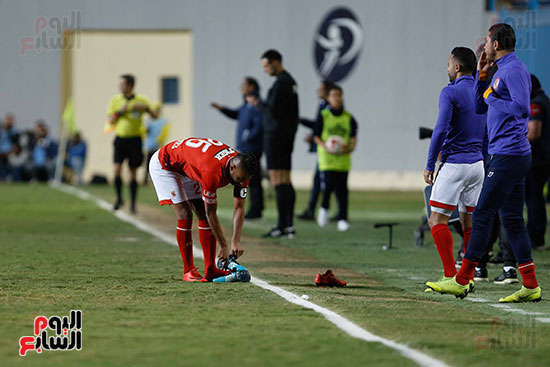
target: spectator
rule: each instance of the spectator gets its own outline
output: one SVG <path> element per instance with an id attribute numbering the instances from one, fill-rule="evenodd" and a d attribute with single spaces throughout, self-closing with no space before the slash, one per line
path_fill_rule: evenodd
<path id="1" fill-rule="evenodd" d="M 85 163 L 87 150 L 87 146 L 85 141 L 81 137 L 80 133 L 76 132 L 73 137 L 68 148 L 67 162 L 74 175 L 76 176 L 76 181 L 79 186 L 83 183 L 82 176 L 83 170 Z"/>
<path id="2" fill-rule="evenodd" d="M 144 144 L 144 147 L 147 157 L 145 168 L 145 172 L 143 184 L 147 186 L 149 173 L 149 165 L 148 163 L 155 152 L 163 145 L 169 130 L 169 126 L 166 118 L 160 116 L 162 107 L 160 103 L 154 103 L 151 108 L 157 115 L 157 117 L 149 119 L 146 124 L 146 132 Z"/>
<path id="3" fill-rule="evenodd" d="M 18 130 L 14 127 L 15 123 L 15 118 L 13 114 L 9 113 L 5 115 L 4 123 L 0 123 L 0 181 L 5 180 L 9 173 L 8 158 L 14 147 L 14 145 L 18 143 L 19 135 Z"/>
<path id="4" fill-rule="evenodd" d="M 33 179 L 38 181 L 45 182 L 52 178 L 53 176 L 55 161 L 57 155 L 58 145 L 49 135 L 48 128 L 43 120 L 38 120 L 35 125 L 34 133 L 35 137 L 34 145 L 32 153 L 33 171 Z"/>
<path id="5" fill-rule="evenodd" d="M 265 52 L 261 58 L 262 65 L 266 73 L 277 78 L 268 93 L 267 99 L 263 101 L 253 95 L 247 96 L 247 102 L 260 109 L 263 115 L 264 147 L 270 180 L 275 189 L 278 215 L 278 222 L 264 237 L 278 238 L 283 237 L 293 238 L 295 234 L 293 224 L 294 208 L 296 196 L 291 180 L 291 159 L 296 131 L 299 119 L 297 85 L 294 79 L 284 68 L 282 62 L 282 55 L 277 51 L 272 49 Z"/>
<path id="6" fill-rule="evenodd" d="M 251 153 L 258 159 L 258 168 L 263 148 L 263 138 L 262 113 L 250 104 L 246 102 L 246 96 L 251 95 L 259 98 L 259 86 L 255 78 L 249 77 L 245 77 L 242 82 L 240 88 L 243 100 L 243 104 L 236 109 L 231 109 L 220 105 L 216 103 L 211 103 L 211 106 L 230 118 L 238 121 L 236 137 L 236 147 L 239 152 L 246 152 Z M 263 205 L 263 189 L 261 184 L 262 176 L 261 169 L 252 178 L 249 184 L 250 196 L 250 203 L 248 211 L 245 215 L 245 219 L 258 219 L 262 217 Z"/>
<path id="7" fill-rule="evenodd" d="M 13 147 L 12 151 L 8 158 L 8 162 L 9 172 L 8 179 L 16 182 L 23 181 L 27 181 L 29 178 L 26 167 L 29 157 L 28 151 L 22 149 L 18 142 Z"/>
<path id="8" fill-rule="evenodd" d="M 314 121 L 303 118 L 299 120 L 301 124 L 311 129 L 312 131 L 305 139 L 308 144 L 309 142 L 309 152 L 316 153 L 317 151 L 317 145 L 314 141 L 313 137 L 313 133 L 315 122 L 319 117 L 324 109 L 328 107 L 327 97 L 328 95 L 328 91 L 333 84 L 333 83 L 327 80 L 323 80 L 317 90 L 317 95 L 319 100 L 317 113 Z M 298 218 L 304 220 L 315 220 L 315 210 L 320 192 L 321 183 L 320 182 L 320 175 L 318 167 L 318 163 L 316 163 L 314 177 L 307 208 L 304 211 Z"/>

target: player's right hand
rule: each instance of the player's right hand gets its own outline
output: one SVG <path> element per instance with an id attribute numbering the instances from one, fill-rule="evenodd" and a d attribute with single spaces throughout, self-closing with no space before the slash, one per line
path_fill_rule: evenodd
<path id="1" fill-rule="evenodd" d="M 494 63 L 494 62 L 488 60 L 486 52 L 482 52 L 482 53 L 478 62 L 478 68 L 477 66 L 478 71 L 489 72 L 489 70 L 493 67 Z"/>
<path id="2" fill-rule="evenodd" d="M 209 105 L 213 108 L 218 109 L 216 110 L 221 110 L 222 108 L 222 106 L 214 102 L 213 102 Z"/>
<path id="3" fill-rule="evenodd" d="M 433 171 L 424 170 L 424 180 L 427 184 L 432 185 L 433 185 Z"/>

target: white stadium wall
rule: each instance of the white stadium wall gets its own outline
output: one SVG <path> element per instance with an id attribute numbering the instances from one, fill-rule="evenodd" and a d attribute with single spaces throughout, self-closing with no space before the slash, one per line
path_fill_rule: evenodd
<path id="1" fill-rule="evenodd" d="M 233 144 L 235 124 L 208 106 L 213 101 L 230 106 L 241 104 L 238 87 L 243 76 L 250 75 L 258 78 L 264 96 L 273 80 L 261 70 L 260 55 L 268 48 L 278 49 L 284 56 L 284 65 L 299 85 L 300 115 L 313 119 L 316 109 L 316 91 L 320 78 L 313 59 L 316 33 L 321 21 L 331 9 L 341 5 L 351 10 L 363 28 L 362 48 L 349 75 L 340 83 L 343 87 L 346 106 L 359 123 L 358 148 L 354 154 L 351 186 L 355 188 L 406 189 L 423 187 L 421 175 L 429 142 L 418 140 L 418 126 L 434 126 L 437 115 L 439 91 L 447 84 L 446 62 L 451 49 L 456 46 L 475 47 L 476 39 L 487 31 L 489 15 L 484 9 L 485 0 L 451 1 L 447 0 L 391 1 L 374 1 L 280 0 L 276 2 L 264 0 L 200 0 L 147 1 L 143 0 L 109 1 L 105 0 L 89 1 L 80 0 L 50 1 L 32 0 L 20 1 L 0 0 L 0 115 L 13 111 L 20 127 L 31 127 L 36 119 L 43 117 L 57 136 L 62 108 L 62 52 L 58 49 L 39 48 L 22 52 L 21 46 L 25 38 L 36 41 L 35 25 L 40 17 L 46 19 L 70 17 L 72 12 L 80 12 L 82 31 L 159 30 L 190 31 L 192 35 L 192 121 L 190 130 L 193 135 L 213 137 Z M 295 179 L 299 186 L 308 186 L 315 160 L 302 140 L 309 131 L 301 126 L 296 140 L 293 165 Z M 97 99 L 97 108 L 103 112 L 111 95 L 117 92 L 115 79 L 112 91 Z M 138 74 L 137 91 L 147 95 L 159 92 L 140 89 Z M 163 51 L 156 51 L 158 59 L 163 59 Z M 110 169 L 110 162 L 105 162 L 106 170 Z M 143 49 L 144 57 L 152 57 Z M 55 34 L 52 27 L 48 36 Z"/>

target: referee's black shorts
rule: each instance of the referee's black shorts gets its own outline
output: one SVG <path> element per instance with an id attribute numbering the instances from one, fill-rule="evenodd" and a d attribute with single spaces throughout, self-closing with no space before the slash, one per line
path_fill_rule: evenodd
<path id="1" fill-rule="evenodd" d="M 128 138 L 116 137 L 114 141 L 114 163 L 123 163 L 125 159 L 128 159 L 130 168 L 138 168 L 143 163 L 144 157 L 142 149 L 142 141 L 141 137 L 134 137 Z"/>
<path id="2" fill-rule="evenodd" d="M 290 136 L 267 137 L 264 141 L 264 151 L 266 156 L 267 168 L 269 170 L 291 170 L 291 159 L 294 141 L 294 135 Z"/>

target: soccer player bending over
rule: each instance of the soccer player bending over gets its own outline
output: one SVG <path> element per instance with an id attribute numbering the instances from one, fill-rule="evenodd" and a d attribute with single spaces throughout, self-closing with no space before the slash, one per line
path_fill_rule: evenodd
<path id="1" fill-rule="evenodd" d="M 216 240 L 221 245 L 217 256 L 225 262 L 229 255 L 229 248 L 217 214 L 217 189 L 230 184 L 234 185 L 234 200 L 233 233 L 231 241 L 231 253 L 237 257 L 241 256 L 244 251 L 240 243 L 241 232 L 244 219 L 245 201 L 249 181 L 256 172 L 258 167 L 257 159 L 251 153 L 239 153 L 220 141 L 207 138 L 189 138 L 169 143 L 155 152 L 149 163 L 151 178 L 161 205 L 171 204 L 177 219 L 177 240 L 184 266 L 183 281 L 211 281 L 218 277 L 227 275 L 231 272 L 218 269 L 215 264 L 216 248 Z M 205 270 L 204 279 L 198 272 L 193 262 L 192 229 L 193 211 L 198 216 L 199 238 L 204 256 Z"/>
<path id="2" fill-rule="evenodd" d="M 448 73 L 450 84 L 441 90 L 439 102 L 439 115 L 431 140 L 424 177 L 426 183 L 433 186 L 430 199 L 431 213 L 428 222 L 444 268 L 444 275 L 440 280 L 451 279 L 457 274 L 453 256 L 453 239 L 448 227 L 449 219 L 458 204 L 460 219 L 464 235 L 464 247 L 466 251 L 472 229 L 472 213 L 476 206 L 483 182 L 484 173 L 482 147 L 486 129 L 486 114 L 476 115 L 474 108 L 474 73 L 477 61 L 474 53 L 470 48 L 457 47 L 452 50 L 448 60 Z M 441 153 L 441 165 L 436 179 L 434 181 L 434 168 L 439 153 Z"/>
<path id="3" fill-rule="evenodd" d="M 499 211 L 502 222 L 511 243 L 523 281 L 521 289 L 509 296 L 500 299 L 499 302 L 518 302 L 539 301 L 541 297 L 541 289 L 536 279 L 534 263 L 531 256 L 531 243 L 524 223 L 523 212 L 525 189 L 524 179 L 531 163 L 531 151 L 527 136 L 530 107 L 531 78 L 528 69 L 516 56 L 514 50 L 516 41 L 515 32 L 510 25 L 500 23 L 494 25 L 489 29 L 483 53 L 480 58 L 474 87 L 476 96 L 475 106 L 478 113 L 487 113 L 487 125 L 489 141 L 488 151 L 491 157 L 488 170 L 473 218 L 473 227 L 470 242 L 465 254 L 462 266 L 455 278 L 438 282 L 428 282 L 427 285 L 438 292 L 464 297 L 469 291 L 469 280 L 473 278 L 476 262 L 480 260 L 489 238 L 494 216 Z M 490 81 L 488 77 L 493 67 L 498 68 Z"/>

